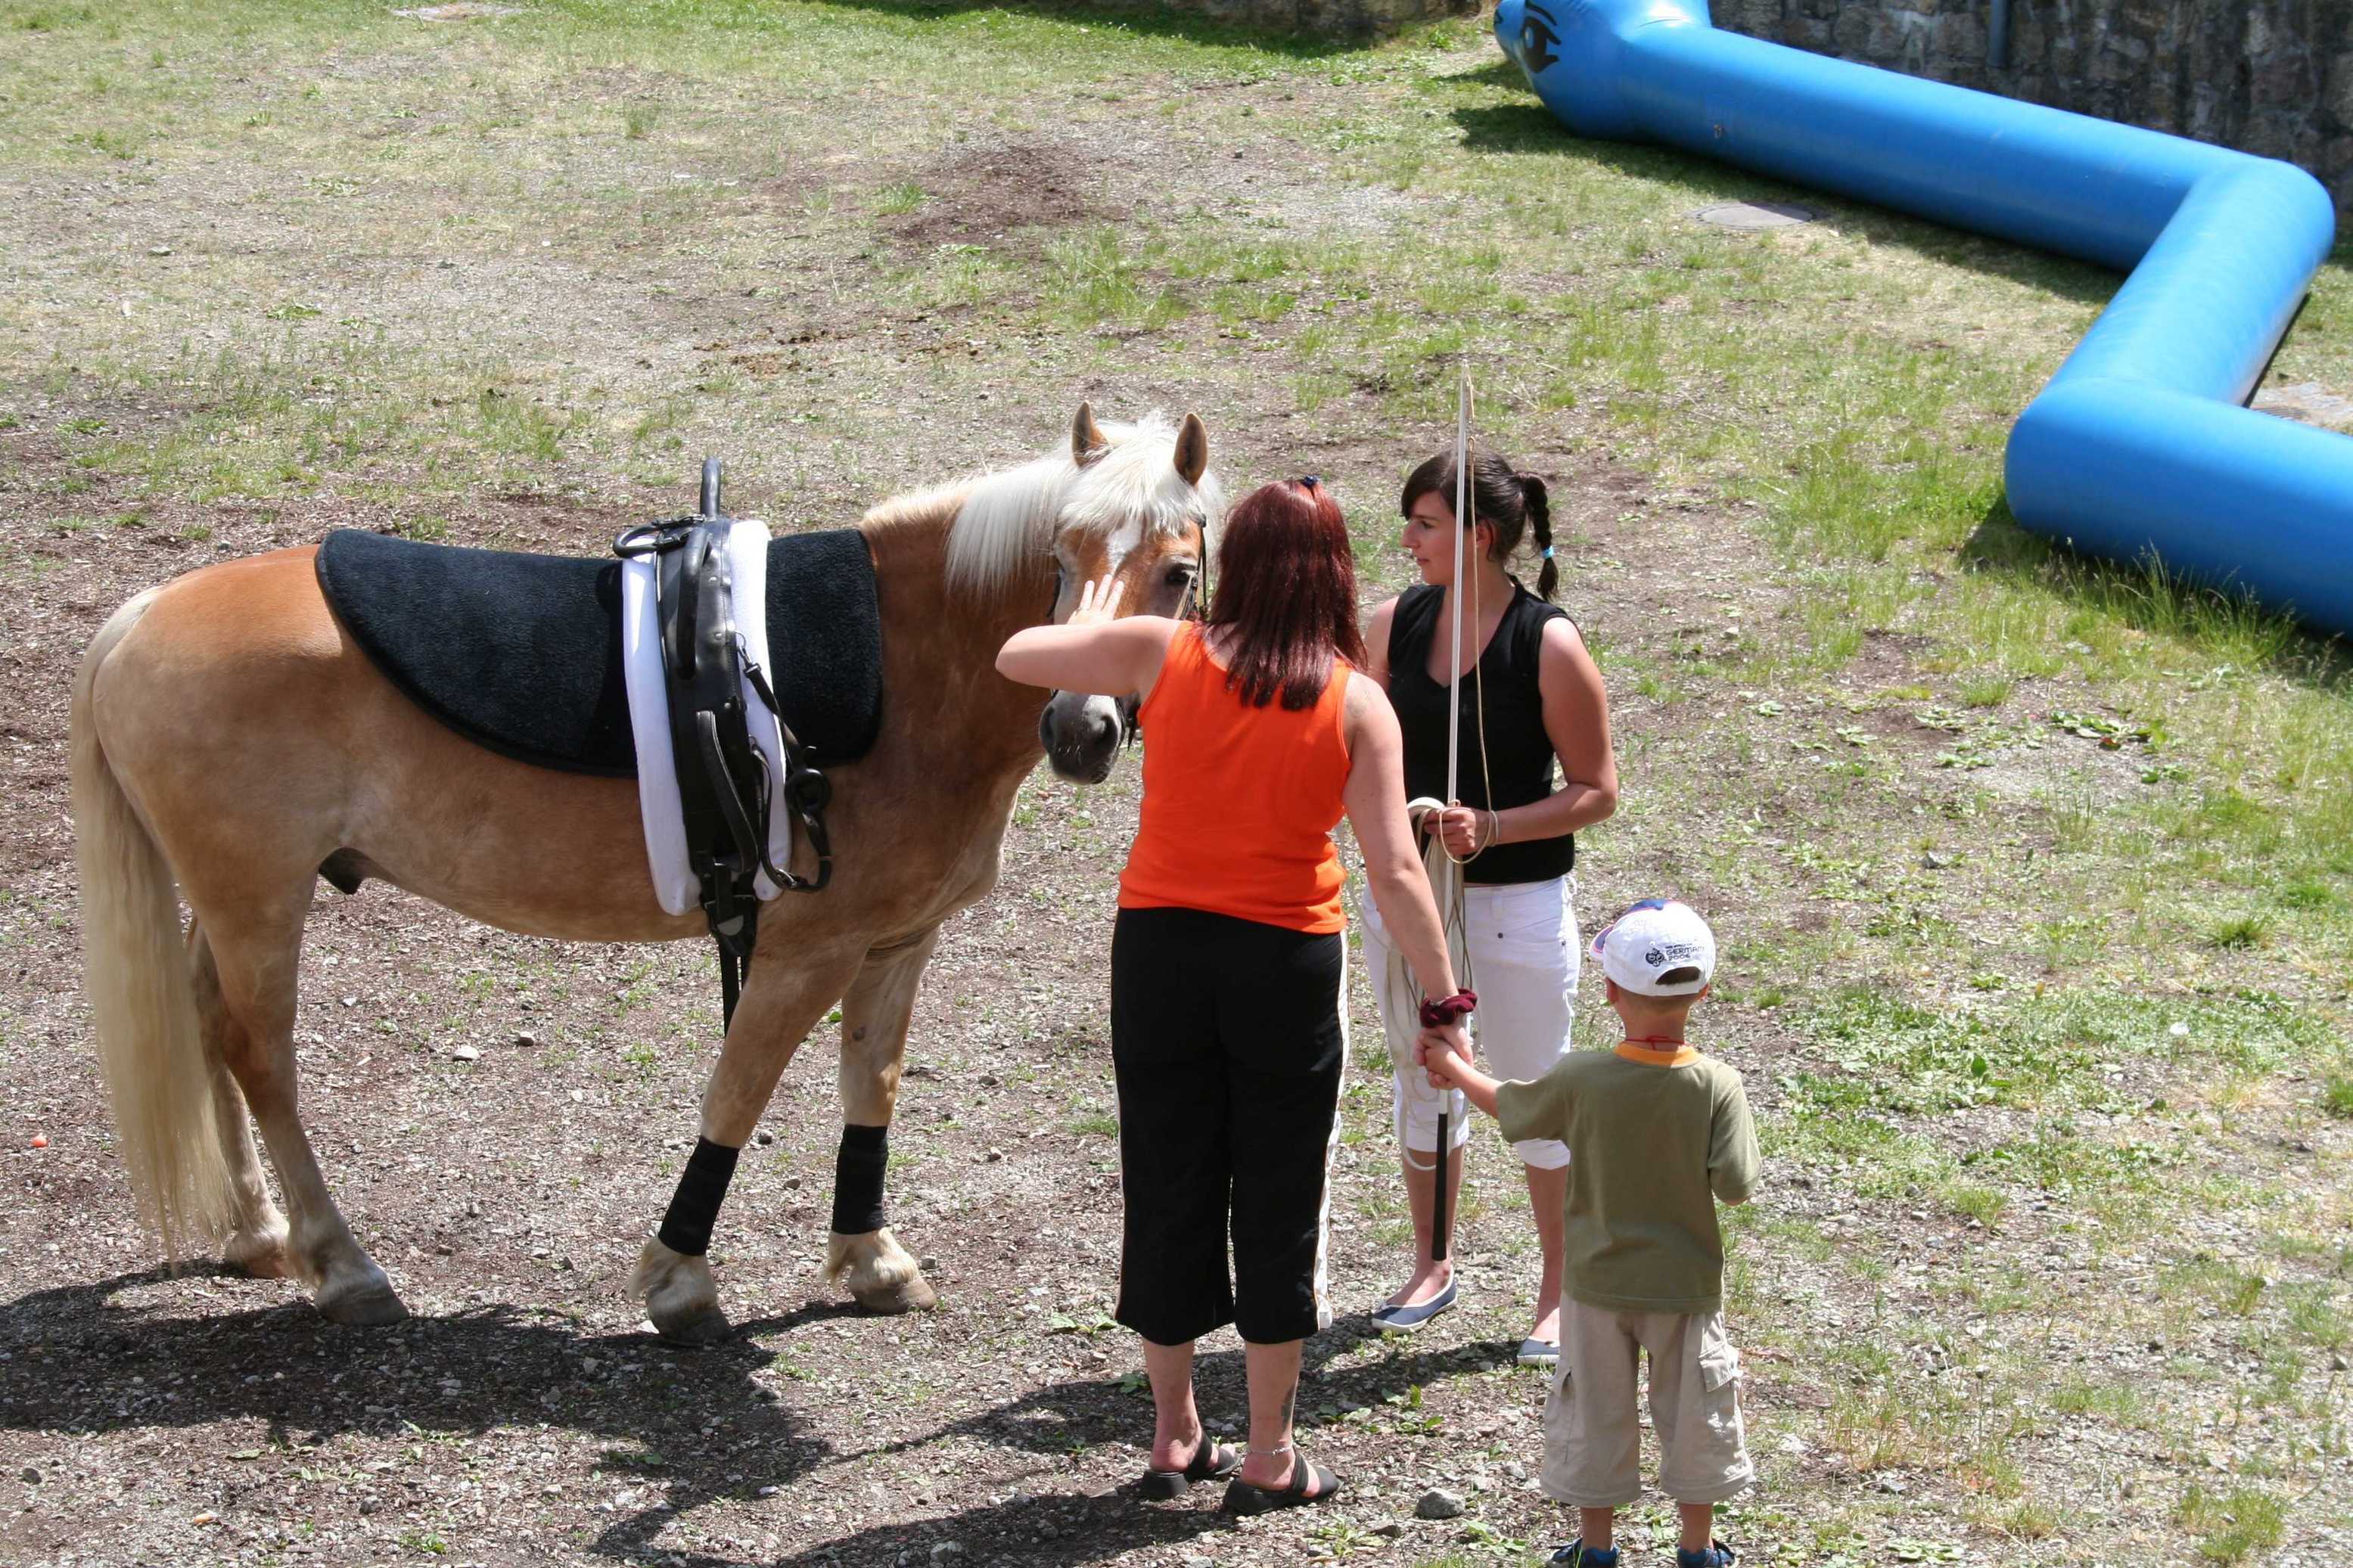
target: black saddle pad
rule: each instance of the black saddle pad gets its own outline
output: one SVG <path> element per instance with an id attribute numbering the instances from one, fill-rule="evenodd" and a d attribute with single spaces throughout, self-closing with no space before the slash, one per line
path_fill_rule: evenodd
<path id="1" fill-rule="evenodd" d="M 620 649 L 620 563 L 436 545 L 360 531 L 329 532 L 315 558 L 319 581 L 336 616 L 383 673 L 420 706 L 468 739 L 515 760 L 565 771 L 631 778 L 637 771 Z M 881 628 L 871 558 L 862 533 L 834 531 L 779 537 L 769 543 L 766 593 L 772 682 L 786 721 L 820 763 L 851 762 L 868 752 L 880 728 L 881 696 Z"/>

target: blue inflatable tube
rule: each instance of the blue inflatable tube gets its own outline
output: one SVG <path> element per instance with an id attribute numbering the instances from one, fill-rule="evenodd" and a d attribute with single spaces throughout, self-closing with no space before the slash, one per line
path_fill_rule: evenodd
<path id="1" fill-rule="evenodd" d="M 1578 135 L 1658 142 L 1783 179 L 2130 272 L 2112 303 L 2014 426 L 2004 465 L 2010 508 L 2023 526 L 2077 550 L 2129 563 L 2155 556 L 2174 574 L 2242 591 L 2325 630 L 2353 635 L 2353 438 L 2284 421 L 2243 407 L 2334 239 L 2334 205 L 2316 179 L 2288 163 L 1834 59 L 1715 29 L 1704 0 L 1500 0 L 1497 37 L 1547 108 Z"/>

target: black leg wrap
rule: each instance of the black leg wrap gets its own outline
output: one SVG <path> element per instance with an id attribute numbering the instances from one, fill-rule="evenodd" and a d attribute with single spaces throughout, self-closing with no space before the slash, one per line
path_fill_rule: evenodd
<path id="1" fill-rule="evenodd" d="M 839 1235 L 860 1235 L 880 1230 L 886 1225 L 883 1187 L 887 1158 L 888 1126 L 845 1125 L 838 1154 L 831 1230 Z"/>
<path id="2" fill-rule="evenodd" d="M 741 1152 L 699 1137 L 657 1236 L 669 1249 L 685 1256 L 702 1256 L 707 1252 L 713 1226 Z"/>

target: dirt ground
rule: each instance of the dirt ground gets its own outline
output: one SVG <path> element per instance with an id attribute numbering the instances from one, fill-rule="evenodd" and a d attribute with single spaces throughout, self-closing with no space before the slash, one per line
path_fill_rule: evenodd
<path id="1" fill-rule="evenodd" d="M 1314 1342 L 1302 1402 L 1314 1454 L 1349 1479 L 1347 1512 L 1234 1525 L 1213 1504 L 1144 1509 L 1124 1494 L 1150 1431 L 1130 1342 L 1103 1317 L 1115 1271 L 1119 1206 L 1114 1144 L 1071 1123 L 1108 1110 L 1105 963 L 1112 879 L 1134 821 L 1133 767 L 1083 796 L 1040 773 L 1025 793 L 999 894 L 953 923 L 929 973 L 893 1141 L 893 1226 L 944 1292 L 939 1312 L 899 1321 L 865 1317 L 819 1280 L 837 1112 L 822 1036 L 797 1061 L 733 1190 L 713 1258 L 739 1334 L 715 1351 L 677 1352 L 647 1332 L 618 1287 L 682 1160 L 716 1029 L 714 973 L 700 948 L 585 950 L 492 932 L 375 884 L 350 899 L 322 888 L 311 925 L 301 1035 L 308 1121 L 340 1201 L 417 1317 L 386 1331 L 328 1327 L 291 1285 L 150 1266 L 111 1146 L 102 1090 L 83 1048 L 76 942 L 16 924 L 8 1100 L 48 1145 L 6 1154 L 23 1194 L 0 1244 L 0 1379 L 11 1551 L 29 1561 L 359 1560 L 418 1552 L 480 1563 L 617 1555 L 682 1563 L 949 1561 L 1043 1563 L 1299 1561 L 1342 1518 L 1384 1555 L 1433 1554 L 1463 1528 L 1412 1518 L 1419 1493 L 1440 1484 L 1493 1492 L 1482 1528 L 1506 1531 L 1541 1510 L 1526 1494 L 1541 1380 L 1507 1370 L 1527 1282 L 1483 1249 L 1502 1219 L 1467 1222 L 1461 1246 L 1489 1299 L 1415 1341 L 1384 1343 L 1360 1319 L 1392 1282 L 1394 1253 L 1345 1216 L 1335 1226 L 1335 1282 L 1343 1321 Z M 34 582 L 11 608 L 11 688 L 34 696 L 8 727 L 10 913 L 71 907 L 63 696 L 81 642 L 121 598 L 178 570 L 369 519 L 327 509 L 259 524 L 213 510 L 210 550 L 174 543 L 174 513 Z M 620 518 L 490 504 L 455 536 L 593 549 Z M 1239 1348 L 1226 1333 L 1204 1347 L 1204 1411 L 1229 1432 L 1242 1413 Z M 1602 474 L 1567 499 L 1590 551 L 1605 548 L 1635 479 Z M 1390 1185 L 1384 1139 L 1343 1153 L 1343 1187 Z M 26 472 L 39 469 L 40 441 L 0 435 Z M 1377 1041 L 1378 1024 L 1357 976 L 1356 1038 Z M 1407 1458 L 1397 1430 L 1430 1436 Z"/>
<path id="2" fill-rule="evenodd" d="M 694 1352 L 662 1345 L 619 1289 L 684 1161 L 719 1026 L 716 977 L 704 948 L 569 947 L 486 930 L 374 883 L 349 899 L 321 886 L 301 977 L 305 1120 L 337 1199 L 416 1315 L 388 1331 L 329 1327 L 292 1285 L 162 1266 L 134 1221 L 85 1030 L 66 770 L 66 689 L 83 644 L 121 601 L 178 573 L 353 525 L 512 548 L 596 554 L 621 525 L 679 510 L 702 449 L 738 455 L 736 502 L 797 527 L 840 526 L 894 489 L 1020 459 L 1055 440 L 1082 395 L 1108 416 L 1198 405 L 1229 482 L 1335 475 L 1363 541 L 1368 595 L 1398 586 L 1390 485 L 1447 427 L 1398 416 L 1385 370 L 1352 369 L 1312 412 L 1284 374 L 1326 300 L 1154 315 L 1123 265 L 1074 243 L 1092 225 L 1179 200 L 1208 226 L 1408 253 L 1450 202 L 1341 174 L 1328 120 L 1371 90 L 1400 118 L 1428 115 L 1413 90 L 1301 66 L 1178 80 L 1112 69 L 1082 131 L 923 100 L 872 112 L 773 89 L 796 154 L 780 169 L 680 132 L 681 84 L 589 47 L 512 90 L 403 45 L 325 72 L 363 104 L 316 149 L 267 152 L 265 191 L 227 160 L 12 168 L 17 350 L 0 395 L 0 1097 L 9 1108 L 0 1228 L 0 1563 L 1218 1565 L 1525 1563 L 1571 1532 L 1534 1488 L 1543 1379 L 1512 1367 L 1535 1276 L 1525 1196 L 1500 1145 L 1479 1142 L 1460 1234 L 1466 1305 L 1416 1338 L 1382 1340 L 1362 1320 L 1399 1279 L 1399 1212 L 1377 1022 L 1361 976 L 1333 1216 L 1336 1325 L 1309 1344 L 1302 1445 L 1346 1480 L 1335 1504 L 1253 1522 L 1133 1498 L 1151 1425 L 1133 1339 L 1109 1323 L 1120 1215 L 1105 994 L 1114 878 L 1135 819 L 1134 761 L 1092 791 L 1032 777 L 1009 824 L 999 889 L 948 926 L 918 1006 L 888 1181 L 893 1227 L 943 1295 L 933 1314 L 865 1317 L 820 1279 L 839 1112 L 824 1033 L 796 1061 L 735 1180 L 712 1251 L 734 1338 Z M 2174 1560 L 2233 1486 L 2277 1491 L 2294 1528 L 2261 1562 L 2318 1564 L 2353 1546 L 2345 1338 L 2348 1123 L 2312 1110 L 2326 1065 L 2299 1062 L 2212 1088 L 2209 1064 L 2146 1052 L 2082 1066 L 2105 1096 L 2059 1141 L 2017 1100 L 1855 1111 L 1829 1143 L 1791 1101 L 1846 1062 L 1784 997 L 1845 985 L 1943 1007 L 2059 984 L 2069 827 L 2052 790 L 2106 812 L 2140 787 L 2132 754 L 2042 744 L 2048 710 L 2098 703 L 2069 675 L 2022 681 L 1969 723 L 2036 737 L 1980 769 L 1947 763 L 1963 668 L 1924 635 L 1873 623 L 1852 659 L 1762 690 L 1736 672 L 1746 653 L 1831 637 L 1757 509 L 1672 468 L 1599 403 L 1533 412 L 1534 366 L 1493 367 L 1520 463 L 1552 478 L 1567 603 L 1609 671 L 1627 805 L 1580 868 L 1583 920 L 1662 888 L 1703 892 L 1730 952 L 1708 1044 L 1742 1070 L 1768 1128 L 1768 1192 L 1737 1226 L 1732 1293 L 1762 1489 L 1725 1518 L 1746 1563 Z M 432 207 L 337 172 L 474 114 L 498 136 L 585 97 L 669 102 L 645 138 L 526 130 Z M 2343 980 L 2282 952 L 2185 951 L 2152 1005 L 2263 1008 L 2342 1021 Z M 364 318 L 375 346 L 306 361 L 245 403 L 227 372 L 179 374 L 165 340 L 184 330 L 198 363 L 269 308 L 264 333 Z M 2215 1196 L 2216 1211 L 2147 1235 L 2070 1177 L 2021 1173 L 2054 1147 Z M 268 500 L 182 450 L 227 465 L 314 405 L 328 456 Z M 141 266 L 172 328 L 110 360 L 101 329 L 119 266 Z M 1245 1409 L 1238 1343 L 1205 1343 L 1203 1412 L 1230 1434 Z M 292 122 L 298 68 L 266 57 L 222 78 Z M 1635 1561 L 1661 1561 L 1672 1512 L 1652 1497 L 1627 1522 Z M 417 363 L 398 409 L 370 425 L 370 375 Z M 693 171 L 694 233 L 659 193 L 671 162 Z M 584 196 L 634 179 L 626 229 Z M 1432 1488 L 1461 1500 L 1455 1518 L 1416 1516 Z M 1466 45 L 1444 67 L 1467 78 L 1490 63 Z M 913 258 L 941 278 L 878 282 Z M 955 267 L 1008 266 L 957 292 Z"/>

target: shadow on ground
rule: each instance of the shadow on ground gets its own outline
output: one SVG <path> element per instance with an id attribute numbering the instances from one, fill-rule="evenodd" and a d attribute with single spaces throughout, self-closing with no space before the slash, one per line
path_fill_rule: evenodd
<path id="1" fill-rule="evenodd" d="M 1058 1458 L 1113 1440 L 1142 1445 L 1151 1426 L 1149 1401 L 1111 1379 L 1060 1381 L 907 1440 L 844 1454 L 803 1433 L 794 1415 L 753 1376 L 776 1358 L 753 1340 L 857 1310 L 833 1302 L 741 1324 L 733 1338 L 707 1350 L 677 1350 L 645 1333 L 591 1332 L 561 1310 L 494 1306 L 374 1330 L 345 1329 L 324 1321 L 307 1302 L 214 1313 L 122 1305 L 119 1296 L 173 1277 L 162 1268 L 27 1294 L 0 1308 L 0 1428 L 82 1436 L 260 1421 L 269 1446 L 294 1455 L 348 1434 L 385 1441 L 407 1435 L 480 1436 L 497 1428 L 542 1423 L 613 1443 L 597 1465 L 652 1487 L 653 1501 L 617 1516 L 586 1549 L 599 1555 L 636 1560 L 650 1553 L 704 1568 L 734 1562 L 655 1543 L 680 1517 L 710 1501 L 791 1487 L 819 1469 L 961 1438 Z M 1017 1542 L 1019 1562 L 1052 1565 L 1087 1564 L 1231 1528 L 1215 1505 L 1221 1488 L 1198 1488 L 1188 1507 L 1144 1507 L 1125 1482 L 1107 1490 L 1077 1488 L 987 1500 L 933 1521 L 900 1519 L 804 1548 L 779 1564 L 893 1563 L 913 1540 L 964 1540 L 984 1561 Z M 1299 1426 L 1307 1440 L 1357 1405 L 1377 1410 L 1392 1393 L 1461 1371 L 1464 1356 L 1505 1357 L 1508 1346 L 1406 1352 L 1334 1372 L 1330 1364 L 1370 1334 L 1345 1324 L 1309 1342 Z M 1236 1409 L 1246 1404 L 1242 1353 L 1235 1348 L 1202 1355 L 1195 1377 L 1206 1406 Z M 242 1278 L 209 1268 L 182 1270 L 180 1278 Z"/>
<path id="2" fill-rule="evenodd" d="M 1097 4 L 1091 0 L 828 0 L 829 4 L 893 16 L 918 23 L 976 12 L 1015 11 L 1050 20 L 1066 20 L 1101 30 L 1119 30 L 1140 36 L 1177 38 L 1203 45 L 1251 47 L 1268 54 L 1301 60 L 1314 60 L 1362 52 L 1372 46 L 1369 41 L 1335 39 L 1224 23 L 1162 5 Z"/>
<path id="3" fill-rule="evenodd" d="M 2240 646 L 2252 649 L 2265 670 L 2316 690 L 2339 692 L 2353 690 L 2353 640 L 2307 627 L 2270 611 L 2225 584 L 2202 584 L 2168 574 L 2151 559 L 2137 563 L 2116 563 L 2073 552 L 2021 528 L 2003 498 L 1996 498 L 1958 550 L 1959 563 L 1968 573 L 2057 591 L 2081 603 L 2114 612 L 2137 631 L 2173 634 L 2199 623 L 2211 630 L 2234 632 Z"/>
<path id="4" fill-rule="evenodd" d="M 882 1455 L 909 1452 L 948 1438 L 969 1437 L 1040 1454 L 1061 1455 L 1107 1441 L 1142 1441 L 1150 1435 L 1150 1398 L 1140 1389 L 1128 1394 L 1114 1381 L 1088 1380 L 1055 1383 L 918 1437 L 876 1447 L 863 1454 Z M 1320 1413 L 1361 1405 L 1377 1408 L 1388 1395 L 1406 1386 L 1431 1383 L 1461 1371 L 1466 1353 L 1482 1353 L 1479 1346 L 1393 1355 L 1334 1373 L 1328 1363 L 1373 1333 L 1337 1326 L 1307 1341 L 1296 1427 L 1307 1435 L 1338 1418 Z M 1240 1409 L 1248 1405 L 1242 1352 L 1237 1349 L 1202 1354 L 1195 1362 L 1195 1385 L 1205 1408 Z M 1483 1349 L 1488 1359 L 1507 1359 L 1517 1342 Z M 865 1455 L 842 1454 L 845 1462 Z"/>
<path id="5" fill-rule="evenodd" d="M 956 1512 L 923 1532 L 943 1540 L 993 1542 L 975 1551 L 984 1562 L 1018 1541 L 1018 1562 L 1061 1568 L 1117 1559 L 1130 1551 L 1177 1545 L 1234 1526 L 1218 1509 L 1223 1483 L 1197 1486 L 1187 1504 L 1163 1508 L 1141 1503 L 1130 1480 L 1106 1491 L 1073 1490 L 1016 1497 Z M 1113 1381 L 1058 1382 L 916 1438 L 840 1456 L 841 1461 L 903 1453 L 958 1436 L 1059 1457 L 1116 1439 L 1144 1446 L 1152 1422 L 1148 1395 L 1125 1393 Z M 1422 1351 L 1392 1355 L 1334 1373 L 1329 1364 L 1373 1333 L 1340 1324 L 1308 1341 L 1297 1424 L 1302 1450 L 1314 1457 L 1314 1434 L 1356 1405 L 1378 1409 L 1389 1394 L 1461 1372 L 1465 1354 L 1506 1359 L 1515 1344 Z M 845 1536 L 782 1559 L 778 1568 L 813 1568 L 819 1563 L 887 1563 L 909 1538 L 909 1525 L 899 1521 Z M 1195 1365 L 1195 1384 L 1204 1408 L 1240 1409 L 1247 1404 L 1242 1352 L 1233 1349 L 1200 1355 Z"/>
<path id="6" fill-rule="evenodd" d="M 708 1350 L 679 1351 L 648 1334 L 589 1332 L 558 1310 L 496 1306 L 363 1331 L 327 1323 L 307 1302 L 192 1316 L 120 1304 L 117 1295 L 170 1277 L 158 1268 L 32 1293 L 0 1307 L 0 1428 L 86 1436 L 136 1429 L 195 1428 L 246 1419 L 265 1423 L 269 1446 L 297 1451 L 350 1433 L 386 1440 L 408 1432 L 477 1436 L 501 1426 L 543 1423 L 618 1444 L 601 1462 L 607 1469 L 634 1471 L 665 1489 L 658 1503 L 618 1519 L 601 1534 L 596 1551 L 634 1557 L 676 1517 L 711 1500 L 791 1485 L 828 1458 L 829 1445 L 804 1435 L 795 1416 L 751 1375 L 775 1359 L 749 1337 L 856 1310 L 829 1304 L 742 1325 L 734 1338 Z"/>

